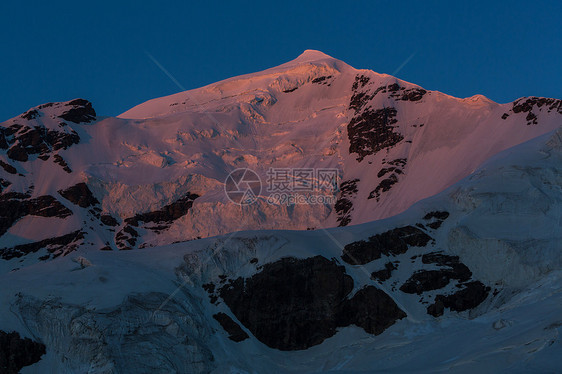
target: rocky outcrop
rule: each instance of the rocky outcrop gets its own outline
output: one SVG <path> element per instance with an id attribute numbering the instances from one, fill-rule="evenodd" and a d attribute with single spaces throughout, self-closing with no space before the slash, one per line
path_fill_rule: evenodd
<path id="1" fill-rule="evenodd" d="M 245 340 L 249 338 L 249 336 L 231 317 L 224 313 L 221 312 L 214 315 L 213 314 L 213 318 L 219 322 L 222 327 L 229 335 L 229 339 L 233 341 L 238 342 Z"/>
<path id="2" fill-rule="evenodd" d="M 400 288 L 402 292 L 419 295 L 425 292 L 442 288 L 449 284 L 452 279 L 466 280 L 463 274 L 458 274 L 450 270 L 421 270 L 414 273 Z M 472 273 L 468 270 L 468 279 Z"/>
<path id="3" fill-rule="evenodd" d="M 344 248 L 342 259 L 349 264 L 358 265 L 362 265 L 378 259 L 383 255 L 388 256 L 406 253 L 410 246 L 421 247 L 425 246 L 432 238 L 420 229 L 412 226 L 405 226 L 372 236 L 367 240 L 363 240 L 347 244 Z"/>
<path id="4" fill-rule="evenodd" d="M 42 105 L 23 114 L 17 119 L 12 120 L 9 125 L 0 126 L 0 149 L 5 149 L 9 158 L 16 161 L 25 162 L 32 156 L 36 155 L 40 160 L 47 160 L 55 154 L 55 162 L 61 165 L 65 171 L 72 172 L 58 152 L 80 142 L 80 137 L 65 121 L 77 123 L 88 123 L 96 120 L 96 114 L 89 101 L 81 99 L 77 99 L 66 103 L 50 103 Z M 48 108 L 56 113 L 49 112 L 49 120 L 55 120 L 54 126 L 48 127 L 36 119 L 39 119 L 46 114 L 41 111 Z"/>
<path id="5" fill-rule="evenodd" d="M 51 154 L 62 149 L 66 149 L 72 145 L 79 143 L 80 138 L 76 132 L 68 127 L 63 123 L 59 124 L 59 130 L 55 130 L 40 126 L 28 126 L 15 123 L 8 127 L 0 127 L 0 138 L 3 138 L 7 151 L 7 156 L 11 159 L 17 161 L 24 162 L 28 160 L 30 156 L 35 155 L 44 160 L 48 159 Z"/>
<path id="6" fill-rule="evenodd" d="M 433 211 L 428 213 L 422 218 L 427 221 L 429 221 L 426 225 L 432 229 L 436 229 L 440 228 L 443 222 L 449 217 L 449 213 L 445 211 Z"/>
<path id="7" fill-rule="evenodd" d="M 421 294 L 425 292 L 442 288 L 449 284 L 451 280 L 457 280 L 460 282 L 466 282 L 471 278 L 472 274 L 468 267 L 460 262 L 458 256 L 452 256 L 437 252 L 422 255 L 422 264 L 432 264 L 447 268 L 436 270 L 421 270 L 414 273 L 400 288 L 401 291 L 412 294 Z"/>
<path id="8" fill-rule="evenodd" d="M 399 175 L 403 174 L 403 169 L 406 164 L 406 158 L 401 158 L 390 161 L 385 162 L 385 166 L 377 174 L 377 178 L 383 178 L 374 190 L 369 193 L 368 199 L 372 199 L 375 198 L 377 202 L 380 201 L 380 197 L 382 193 L 387 192 L 399 181 Z"/>
<path id="9" fill-rule="evenodd" d="M 220 296 L 243 325 L 247 327 L 258 340 L 272 348 L 283 350 L 301 350 L 319 344 L 336 333 L 336 328 L 354 324 L 373 334 L 379 334 L 405 315 L 388 295 L 375 287 L 369 286 L 357 292 L 352 298 L 347 298 L 353 289 L 353 280 L 345 271 L 344 267 L 321 256 L 303 259 L 286 258 L 264 265 L 259 272 L 249 278 L 236 278 L 219 289 Z"/>
<path id="10" fill-rule="evenodd" d="M 394 131 L 394 125 L 397 121 L 396 117 L 397 113 L 397 109 L 393 107 L 386 107 L 374 109 L 368 105 L 380 90 L 371 91 L 369 86 L 368 86 L 370 79 L 363 75 L 358 75 L 352 87 L 353 93 L 350 100 L 349 109 L 354 111 L 354 115 L 347 127 L 348 137 L 350 142 L 349 153 L 358 153 L 357 161 L 361 162 L 368 155 L 375 154 L 381 150 L 392 146 L 398 143 L 404 139 L 403 135 L 398 132 Z"/>
<path id="11" fill-rule="evenodd" d="M 562 114 L 562 100 L 550 98 L 538 97 L 523 97 L 513 102 L 513 106 L 510 111 L 515 114 L 523 113 L 527 113 L 526 117 L 527 125 L 538 125 L 537 113 L 544 110 L 548 113 L 555 112 Z M 503 113 L 502 119 L 507 119 L 510 113 Z"/>
<path id="12" fill-rule="evenodd" d="M 392 173 L 389 177 L 382 180 L 379 184 L 374 190 L 369 193 L 368 199 L 376 198 L 377 203 L 380 199 L 380 197 L 383 192 L 386 192 L 390 190 L 394 184 L 398 183 L 398 177 L 396 173 Z"/>
<path id="13" fill-rule="evenodd" d="M 391 98 L 395 100 L 407 101 L 411 101 L 413 102 L 421 100 L 427 92 L 426 90 L 419 88 L 412 88 L 408 89 L 399 85 L 398 83 L 388 85 L 379 87 L 375 91 L 373 97 L 380 93 L 388 93 L 387 97 Z"/>
<path id="14" fill-rule="evenodd" d="M 397 110 L 392 107 L 375 109 L 367 108 L 353 117 L 347 127 L 348 137 L 350 142 L 349 153 L 357 153 L 357 160 L 362 161 L 366 156 L 374 154 L 381 150 L 395 145 L 404 139 L 403 135 L 395 131 L 392 125 L 396 123 Z"/>
<path id="15" fill-rule="evenodd" d="M 40 260 L 46 260 L 51 258 L 55 258 L 59 256 L 64 256 L 76 250 L 84 236 L 84 232 L 78 230 L 62 236 L 41 240 L 41 241 L 18 245 L 13 247 L 1 248 L 0 251 L 0 258 L 7 260 L 15 258 L 19 258 L 28 254 L 37 252 L 42 249 L 46 249 L 49 253 L 46 255 L 41 257 Z"/>
<path id="16" fill-rule="evenodd" d="M 53 157 L 54 162 L 62 167 L 64 171 L 70 174 L 72 171 L 63 157 L 57 154 L 56 153 Z"/>
<path id="17" fill-rule="evenodd" d="M 119 222 L 112 216 L 108 214 L 102 214 L 100 217 L 100 221 L 105 225 L 114 227 L 119 225 Z"/>
<path id="18" fill-rule="evenodd" d="M 459 312 L 475 308 L 483 302 L 487 298 L 490 291 L 490 287 L 486 286 L 480 281 L 474 281 L 464 284 L 460 290 L 450 295 L 437 295 L 435 298 L 435 303 L 431 304 L 427 309 L 427 313 L 435 317 L 443 315 L 445 307 L 453 311 Z"/>
<path id="19" fill-rule="evenodd" d="M 407 317 L 406 313 L 399 308 L 390 296 L 381 290 L 373 286 L 367 286 L 357 291 L 354 296 L 345 302 L 339 314 L 339 321 L 338 325 L 344 326 L 355 325 L 361 327 L 368 333 L 378 335 L 394 324 L 397 320 Z"/>
<path id="20" fill-rule="evenodd" d="M 91 191 L 86 184 L 82 182 L 75 185 L 64 190 L 59 190 L 58 192 L 60 195 L 74 204 L 79 206 L 83 208 L 86 208 L 99 205 L 99 201 L 95 198 Z"/>
<path id="21" fill-rule="evenodd" d="M 321 76 L 317 78 L 312 79 L 311 82 L 311 83 L 316 84 L 321 84 L 329 86 L 331 85 L 330 81 L 329 80 L 333 77 L 330 75 L 326 76 Z"/>
<path id="22" fill-rule="evenodd" d="M 18 374 L 23 367 L 37 363 L 46 352 L 46 347 L 41 343 L 32 340 L 28 338 L 21 338 L 18 332 L 12 332 L 8 333 L 0 330 L 0 372 L 7 374 Z"/>
<path id="23" fill-rule="evenodd" d="M 125 225 L 122 230 L 121 230 L 116 234 L 115 239 L 117 247 L 121 250 L 129 250 L 133 248 L 137 243 L 138 238 L 139 234 L 134 228 L 128 225 Z"/>
<path id="24" fill-rule="evenodd" d="M 140 228 L 153 231 L 157 234 L 164 230 L 168 229 L 174 221 L 184 216 L 192 208 L 193 201 L 200 196 L 188 192 L 185 196 L 165 206 L 158 210 L 144 213 L 140 213 L 124 220 L 125 224 L 115 237 L 117 248 L 124 250 L 131 249 L 137 245 L 139 234 L 136 228 Z M 118 223 L 114 219 L 111 223 Z M 111 222 L 106 217 L 106 222 Z"/>
<path id="25" fill-rule="evenodd" d="M 14 192 L 11 192 L 0 195 L 0 236 L 6 233 L 9 228 L 17 221 L 25 216 L 29 215 L 64 218 L 73 214 L 72 212 L 53 197 L 49 195 L 41 196 L 36 198 L 32 198 L 26 194 Z"/>
<path id="26" fill-rule="evenodd" d="M 435 219 L 443 221 L 449 217 L 449 213 L 446 211 L 432 211 L 428 213 L 423 217 L 424 220 L 428 220 Z"/>
<path id="27" fill-rule="evenodd" d="M 140 213 L 132 217 L 125 220 L 126 223 L 133 226 L 139 226 L 140 223 L 155 223 L 161 225 L 168 225 L 186 214 L 192 206 L 195 199 L 200 196 L 196 194 L 188 193 L 185 196 L 172 203 L 167 205 L 160 209 L 155 211 L 144 213 Z"/>
<path id="28" fill-rule="evenodd" d="M 3 191 L 3 190 L 12 184 L 11 182 L 2 178 L 0 178 L 0 195 Z"/>
<path id="29" fill-rule="evenodd" d="M 0 168 L 1 166 L 4 170 L 5 171 L 10 174 L 17 174 L 17 169 L 11 165 L 1 160 L 0 161 Z"/>
<path id="30" fill-rule="evenodd" d="M 88 123 L 94 121 L 96 118 L 96 113 L 92 106 L 91 102 L 83 99 L 76 99 L 67 103 L 66 106 L 71 107 L 58 116 L 67 121 L 77 123 Z"/>
<path id="31" fill-rule="evenodd" d="M 345 181 L 340 184 L 339 191 L 340 189 L 339 197 L 334 206 L 334 208 L 338 217 L 337 220 L 339 222 L 338 226 L 347 226 L 351 221 L 351 213 L 353 210 L 353 205 L 352 201 L 358 191 L 357 185 L 360 180 L 358 179 L 351 180 Z"/>
<path id="32" fill-rule="evenodd" d="M 397 270 L 397 265 L 391 262 L 387 262 L 384 269 L 376 271 L 371 274 L 371 279 L 376 280 L 383 282 L 391 278 L 393 270 Z"/>

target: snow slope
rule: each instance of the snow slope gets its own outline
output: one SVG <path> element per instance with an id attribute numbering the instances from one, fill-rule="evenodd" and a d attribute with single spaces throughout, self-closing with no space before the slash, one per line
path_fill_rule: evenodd
<path id="1" fill-rule="evenodd" d="M 481 96 L 459 99 L 368 70 L 359 70 L 320 52 L 307 50 L 295 60 L 267 70 L 232 78 L 200 88 L 149 101 L 134 107 L 117 118 L 96 117 L 91 105 L 86 100 L 42 105 L 1 124 L 0 160 L 17 170 L 14 175 L 0 168 L 0 178 L 9 182 L 4 192 L 31 192 L 30 197 L 53 196 L 60 200 L 60 191 L 84 182 L 100 204 L 83 208 L 62 199 L 61 203 L 73 212 L 71 216 L 43 218 L 40 231 L 30 215 L 9 225 L 7 234 L 0 237 L 0 248 L 37 241 L 82 228 L 87 246 L 116 249 L 152 246 L 251 229 L 303 229 L 357 224 L 396 215 L 420 200 L 438 193 L 469 174 L 494 154 L 557 128 L 561 122 L 561 100 L 529 97 L 506 104 L 497 104 Z M 271 168 L 338 168 L 341 184 L 348 187 L 350 193 L 323 191 L 337 203 L 294 205 L 268 203 L 267 172 Z M 255 204 L 242 207 L 231 203 L 224 192 L 224 182 L 229 173 L 238 168 L 251 168 L 262 178 L 262 194 Z M 135 244 L 126 243 L 127 218 L 164 209 L 189 194 L 197 195 L 189 209 L 179 217 L 170 217 L 166 225 L 138 226 Z M 33 137 L 20 132 L 12 135 L 15 126 L 72 133 L 79 137 L 79 141 L 59 149 L 49 158 L 33 145 Z M 99 215 L 108 215 L 117 221 L 117 227 L 99 224 Z M 28 144 L 31 153 L 23 159 L 18 154 L 18 144 Z M 47 135 L 36 135 L 46 142 L 48 150 L 52 148 Z M 73 107 L 78 117 L 65 114 L 69 106 Z M 12 142 L 1 147 L 2 140 Z"/>
<path id="2" fill-rule="evenodd" d="M 116 252 L 87 250 L 2 275 L 0 330 L 15 330 L 47 345 L 47 355 L 38 363 L 24 369 L 23 373 L 48 372 L 147 372 L 277 373 L 334 371 L 340 373 L 373 372 L 558 372 L 562 366 L 561 328 L 562 282 L 561 224 L 562 220 L 562 129 L 558 129 L 500 153 L 462 180 L 436 196 L 421 201 L 397 216 L 361 225 L 313 231 L 253 231 L 154 248 Z M 283 351 L 269 347 L 255 337 L 252 329 L 242 325 L 249 338 L 235 343 L 212 316 L 221 311 L 241 323 L 222 295 L 214 303 L 206 285 L 214 282 L 219 288 L 227 279 L 248 278 L 268 270 L 267 265 L 288 257 L 304 259 L 319 255 L 334 260 L 353 278 L 353 290 L 348 299 L 364 287 L 373 286 L 387 294 L 407 314 L 380 334 L 374 335 L 355 325 L 338 328 L 334 335 L 306 349 Z M 453 280 L 445 286 L 416 294 L 405 293 L 401 287 L 417 270 L 441 269 L 438 265 L 427 264 L 421 257 L 435 252 L 458 257 L 473 272 L 471 277 L 491 288 L 484 300 L 461 313 L 446 309 L 441 316 L 429 315 L 427 307 L 440 295 L 451 295 L 468 283 Z M 384 255 L 363 265 L 352 265 L 342 255 L 348 245 L 394 228 L 419 224 L 420 230 L 432 239 L 424 246 L 408 246 L 406 253 Z M 389 261 L 398 265 L 388 280 L 378 281 L 369 276 Z M 436 219 L 430 212 L 448 212 Z M 258 313 L 264 306 L 259 304 L 250 307 Z M 79 254 L 89 261 L 78 261 Z M 284 300 L 275 300 L 281 308 Z"/>

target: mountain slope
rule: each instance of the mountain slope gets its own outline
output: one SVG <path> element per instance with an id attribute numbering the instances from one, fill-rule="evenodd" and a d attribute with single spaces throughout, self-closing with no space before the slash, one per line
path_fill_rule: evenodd
<path id="1" fill-rule="evenodd" d="M 361 225 L 313 231 L 255 231 L 135 251 L 113 252 L 83 250 L 80 257 L 72 255 L 2 275 L 0 331 L 16 331 L 46 345 L 47 354 L 26 372 L 54 371 L 133 372 L 340 372 L 433 372 L 438 370 L 511 372 L 556 371 L 560 368 L 561 247 L 562 199 L 562 129 L 558 129 L 498 154 L 467 177 L 436 196 L 421 201 L 397 216 Z M 311 292 L 306 299 L 294 303 L 301 293 Z M 284 286 L 293 290 L 287 295 Z"/>
<path id="2" fill-rule="evenodd" d="M 368 70 L 359 70 L 317 51 L 306 51 L 296 59 L 272 69 L 229 79 L 197 89 L 145 102 L 115 118 L 98 117 L 89 101 L 79 99 L 66 103 L 45 104 L 1 124 L 0 144 L 2 207 L 21 206 L 21 215 L 0 218 L 5 233 L 0 238 L 0 252 L 26 254 L 25 259 L 50 258 L 48 248 L 55 254 L 67 253 L 79 244 L 83 247 L 112 250 L 162 245 L 248 229 L 300 229 L 330 227 L 362 223 L 398 214 L 420 200 L 438 193 L 469 174 L 491 156 L 505 149 L 555 129 L 561 124 L 561 100 L 529 97 L 506 104 L 497 104 L 481 96 L 459 99 Z M 326 198 L 323 203 L 287 204 L 275 199 L 274 193 L 266 190 L 269 168 L 336 168 L 340 176 L 339 191 L 314 191 Z M 241 206 L 231 203 L 224 191 L 224 182 L 230 172 L 239 168 L 251 168 L 261 177 L 262 193 L 254 204 Z M 1 267 L 10 270 L 21 266 L 10 260 Z M 34 199 L 41 199 L 42 212 L 32 209 Z M 78 202 L 84 193 L 88 201 Z"/>

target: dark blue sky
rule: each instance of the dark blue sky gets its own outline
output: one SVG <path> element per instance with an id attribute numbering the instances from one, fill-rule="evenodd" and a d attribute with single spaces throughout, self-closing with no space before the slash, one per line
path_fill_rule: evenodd
<path id="1" fill-rule="evenodd" d="M 233 76 L 265 69 L 293 59 L 305 49 L 318 49 L 353 66 L 391 74 L 411 55 L 416 55 L 395 75 L 426 88 L 462 97 L 481 93 L 498 102 L 508 102 L 522 96 L 562 97 L 562 28 L 561 23 L 562 1 L 477 1 L 463 2 L 427 1 L 354 1 L 349 3 L 326 1 L 284 1 L 277 5 L 268 1 L 238 2 L 155 2 L 133 1 L 111 2 L 3 1 L 0 7 L 0 85 L 3 93 L 0 102 L 0 120 L 5 120 L 41 103 L 82 97 L 91 100 L 99 115 L 116 115 L 148 99 L 174 93 L 179 90 L 154 64 L 144 52 L 149 52 L 187 88 L 194 88 Z"/>

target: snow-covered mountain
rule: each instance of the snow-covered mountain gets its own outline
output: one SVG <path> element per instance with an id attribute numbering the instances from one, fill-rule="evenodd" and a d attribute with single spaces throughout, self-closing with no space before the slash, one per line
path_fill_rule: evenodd
<path id="1" fill-rule="evenodd" d="M 295 60 L 270 69 L 143 103 L 115 118 L 99 118 L 90 102 L 82 99 L 41 105 L 0 125 L 0 275 L 5 286 L 0 293 L 0 347 L 19 346 L 28 353 L 17 362 L 24 372 L 250 372 L 389 372 L 451 370 L 555 371 L 561 367 L 560 323 L 562 191 L 562 100 L 530 97 L 499 105 L 482 96 L 460 99 L 368 70 L 359 70 L 317 51 L 306 51 Z M 339 190 L 323 190 L 327 203 L 290 205 L 271 201 L 272 193 L 264 187 L 270 168 L 338 169 Z M 256 202 L 248 205 L 233 204 L 224 190 L 228 174 L 243 167 L 255 171 L 264 184 Z"/>
<path id="2" fill-rule="evenodd" d="M 71 212 L 55 218 L 27 214 L 9 219 L 2 227 L 6 234 L 0 238 L 0 248 L 42 240 L 80 230 L 92 247 L 118 249 L 160 245 L 247 229 L 304 229 L 363 223 L 400 213 L 419 200 L 434 195 L 466 176 L 491 156 L 505 149 L 555 129 L 561 122 L 562 105 L 560 100 L 529 97 L 506 104 L 497 104 L 481 96 L 459 99 L 437 92 L 428 91 L 390 76 L 353 68 L 320 52 L 306 51 L 295 60 L 265 71 L 234 78 L 201 88 L 146 102 L 115 118 L 97 118 L 92 105 L 84 100 L 42 105 L 2 124 L 0 138 L 2 173 L 6 192 L 27 193 L 29 199 L 51 196 Z M 335 168 L 339 169 L 341 190 L 328 204 L 270 204 L 266 184 L 269 168 Z M 262 178 L 262 196 L 255 204 L 241 207 L 230 202 L 224 192 L 224 182 L 230 172 L 239 168 L 251 168 Z M 187 198 L 191 205 L 178 214 L 155 221 L 146 215 L 168 207 Z M 92 196 L 78 204 L 58 192 L 69 189 L 68 196 L 89 190 Z M 134 219 L 144 213 L 144 220 Z"/>

